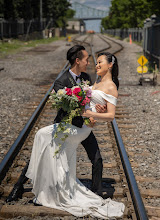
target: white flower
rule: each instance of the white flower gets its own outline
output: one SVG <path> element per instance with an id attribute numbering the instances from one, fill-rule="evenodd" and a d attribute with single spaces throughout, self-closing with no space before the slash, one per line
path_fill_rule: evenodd
<path id="1" fill-rule="evenodd" d="M 71 88 L 72 92 L 75 88 L 79 88 L 79 86 L 75 86 Z"/>
<path id="2" fill-rule="evenodd" d="M 59 89 L 57 92 L 57 96 L 60 97 L 66 94 L 66 93 L 65 89 Z"/>

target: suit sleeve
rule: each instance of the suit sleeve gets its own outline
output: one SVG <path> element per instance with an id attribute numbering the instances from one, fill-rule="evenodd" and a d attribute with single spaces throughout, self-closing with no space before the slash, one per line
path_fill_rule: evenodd
<path id="1" fill-rule="evenodd" d="M 62 89 L 66 86 L 62 83 L 63 82 L 57 79 L 54 84 L 54 87 L 53 87 L 56 92 L 60 89 Z"/>

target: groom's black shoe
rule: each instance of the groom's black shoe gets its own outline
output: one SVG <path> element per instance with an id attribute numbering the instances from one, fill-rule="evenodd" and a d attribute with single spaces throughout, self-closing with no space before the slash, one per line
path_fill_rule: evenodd
<path id="1" fill-rule="evenodd" d="M 7 203 L 13 201 L 18 200 L 18 198 L 22 198 L 22 195 L 24 191 L 24 189 L 23 185 L 15 185 L 13 189 L 9 195 L 6 200 Z"/>
<path id="2" fill-rule="evenodd" d="M 16 200 L 18 200 L 18 198 L 22 198 L 22 194 L 24 193 L 24 189 L 23 184 L 29 179 L 25 176 L 26 170 L 27 172 L 29 161 L 24 168 L 17 182 L 14 186 L 13 189 L 9 195 L 6 200 L 6 202 L 10 202 Z"/>
<path id="3" fill-rule="evenodd" d="M 39 203 L 36 197 L 35 199 L 34 197 L 33 202 L 34 206 L 41 206 L 43 205 Z"/>

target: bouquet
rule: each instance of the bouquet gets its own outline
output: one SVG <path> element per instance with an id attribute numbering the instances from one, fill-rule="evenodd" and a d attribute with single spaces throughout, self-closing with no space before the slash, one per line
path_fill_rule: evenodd
<path id="1" fill-rule="evenodd" d="M 66 87 L 63 89 L 58 90 L 57 93 L 53 90 L 50 95 L 49 100 L 52 104 L 52 108 L 55 109 L 59 110 L 61 108 L 67 113 L 66 115 L 59 124 L 56 132 L 55 133 L 54 138 L 57 138 L 58 136 L 58 132 L 62 132 L 65 134 L 64 135 L 61 139 L 62 141 L 66 141 L 65 140 L 68 136 L 67 131 L 69 134 L 68 127 L 67 128 L 66 124 L 72 124 L 72 119 L 77 116 L 80 116 L 87 105 L 89 105 L 91 98 L 92 91 L 89 87 L 89 81 L 83 81 L 82 84 L 78 84 L 78 85 L 71 88 L 68 88 Z M 84 118 L 84 122 L 87 126 L 90 122 L 89 118 Z M 60 151 L 58 150 L 54 153 L 56 154 Z M 60 148 L 62 144 L 59 144 L 59 148 Z"/>

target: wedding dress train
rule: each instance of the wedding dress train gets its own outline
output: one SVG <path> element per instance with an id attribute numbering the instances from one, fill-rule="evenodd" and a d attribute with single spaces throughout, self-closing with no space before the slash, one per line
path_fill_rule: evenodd
<path id="1" fill-rule="evenodd" d="M 84 126 L 81 128 L 71 125 L 67 125 L 69 132 L 69 136 L 62 144 L 60 152 L 54 156 L 60 142 L 62 142 L 59 138 L 63 136 L 63 133 L 59 133 L 57 138 L 53 138 L 55 132 L 59 124 L 54 124 L 43 128 L 39 130 L 35 136 L 33 148 L 30 161 L 29 167 L 27 171 L 26 176 L 32 180 L 33 188 L 33 193 L 35 194 L 36 202 L 44 206 L 61 210 L 66 211 L 72 214 L 72 215 L 80 217 L 88 215 L 92 217 L 96 217 L 104 219 L 108 219 L 116 217 L 122 217 L 125 207 L 123 203 L 115 202 L 109 198 L 105 200 L 91 191 L 82 184 L 76 177 L 76 151 L 78 144 L 87 138 L 91 131 L 91 128 Z M 95 103 L 105 104 L 105 100 L 115 105 L 117 100 L 115 97 L 106 94 L 99 90 L 92 90 L 92 99 L 90 104 L 90 108 L 95 112 Z"/>

